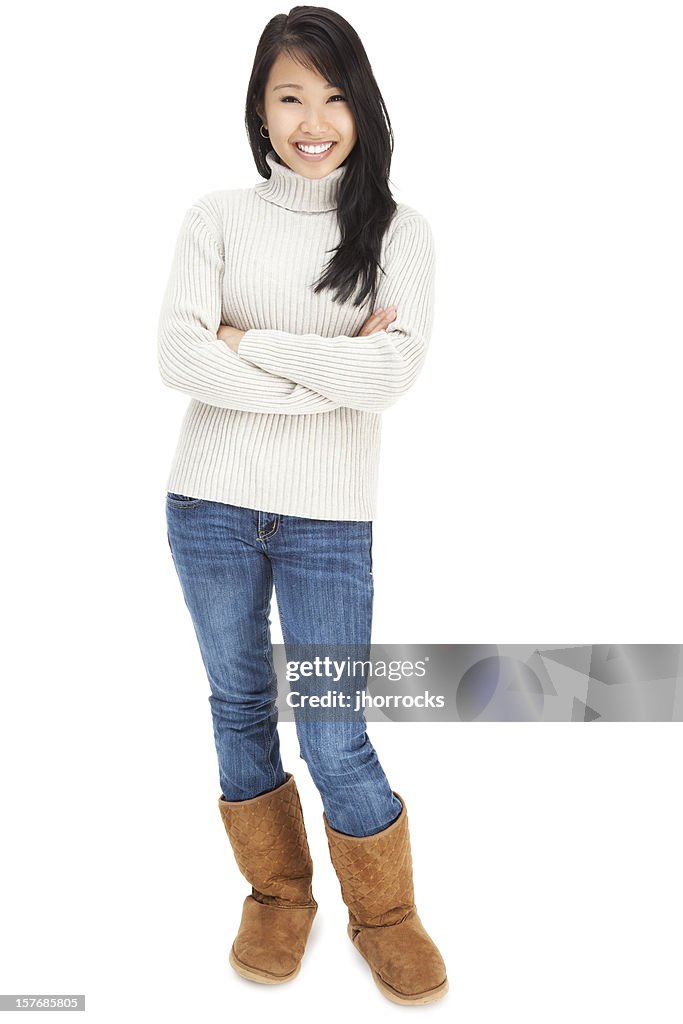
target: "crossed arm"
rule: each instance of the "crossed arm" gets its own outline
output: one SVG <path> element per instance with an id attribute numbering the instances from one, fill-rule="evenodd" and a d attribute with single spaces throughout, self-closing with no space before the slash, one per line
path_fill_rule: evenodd
<path id="1" fill-rule="evenodd" d="M 364 336 L 380 329 L 384 329 L 395 317 L 395 306 L 387 310 L 383 309 L 378 310 L 368 318 L 358 334 Z M 232 351 L 237 352 L 240 343 L 246 332 L 222 323 L 217 332 L 218 337 L 226 343 Z"/>
<path id="2" fill-rule="evenodd" d="M 224 265 L 217 241 L 201 210 L 195 205 L 187 211 L 178 238 L 170 278 L 162 304 L 158 333 L 158 362 L 163 383 L 211 405 L 254 412 L 299 415 L 329 411 L 342 406 L 369 411 L 380 411 L 393 403 L 413 383 L 421 367 L 431 331 L 433 295 L 433 243 L 428 223 L 418 214 L 406 220 L 397 228 L 389 245 L 385 269 L 378 291 L 379 306 L 394 300 L 398 311 L 394 323 L 371 317 L 364 326 L 365 335 L 327 337 L 256 328 L 243 332 L 225 328 L 236 350 L 221 337 L 221 300 Z"/>

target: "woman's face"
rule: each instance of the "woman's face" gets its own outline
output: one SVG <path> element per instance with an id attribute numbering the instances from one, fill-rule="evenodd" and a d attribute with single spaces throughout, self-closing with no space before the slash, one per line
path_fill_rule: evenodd
<path id="1" fill-rule="evenodd" d="M 272 65 L 265 92 L 265 114 L 263 118 L 272 146 L 282 162 L 301 175 L 311 178 L 322 178 L 343 163 L 357 141 L 354 119 L 343 91 L 328 84 L 318 72 L 307 69 L 284 54 L 280 54 Z M 310 144 L 333 143 L 324 153 L 307 154 L 296 147 L 297 143 Z"/>

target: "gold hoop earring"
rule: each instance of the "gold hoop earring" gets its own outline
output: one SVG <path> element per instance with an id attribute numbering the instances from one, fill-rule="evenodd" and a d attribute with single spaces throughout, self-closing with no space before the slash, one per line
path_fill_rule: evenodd
<path id="1" fill-rule="evenodd" d="M 260 127 L 260 133 L 263 138 L 269 138 L 269 134 L 263 135 L 263 130 L 266 126 L 262 124 Z M 265 131 L 268 131 L 267 127 Z"/>

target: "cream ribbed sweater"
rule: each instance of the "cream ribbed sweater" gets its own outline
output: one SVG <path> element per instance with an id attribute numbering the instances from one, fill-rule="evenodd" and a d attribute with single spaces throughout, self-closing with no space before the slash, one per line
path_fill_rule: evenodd
<path id="1" fill-rule="evenodd" d="M 401 202 L 385 235 L 380 262 L 387 275 L 381 275 L 376 307 L 396 305 L 398 314 L 387 328 L 364 337 L 356 336 L 372 309 L 334 302 L 328 289 L 315 295 L 312 288 L 340 240 L 336 210 L 339 181 L 347 168 L 340 166 L 321 179 L 309 179 L 281 163 L 272 150 L 266 156 L 272 175 L 252 188 L 211 192 L 189 207 L 182 224 L 159 321 L 158 362 L 164 384 L 192 396 L 183 421 L 167 485 L 169 491 L 270 512 L 322 519 L 369 521 L 375 519 L 382 410 L 395 402 L 417 380 L 431 335 L 434 292 L 434 246 L 430 225 L 418 211 Z M 216 334 L 222 322 L 246 332 L 235 354 Z"/>

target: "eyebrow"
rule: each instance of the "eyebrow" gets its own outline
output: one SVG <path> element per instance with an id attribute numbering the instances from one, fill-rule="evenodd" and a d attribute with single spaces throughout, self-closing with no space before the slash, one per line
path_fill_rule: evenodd
<path id="1" fill-rule="evenodd" d="M 301 85 L 293 83 L 285 83 L 274 87 L 272 91 L 277 91 L 278 89 L 287 88 L 300 89 L 304 88 Z M 327 84 L 324 89 L 335 89 L 340 87 L 331 84 Z"/>

